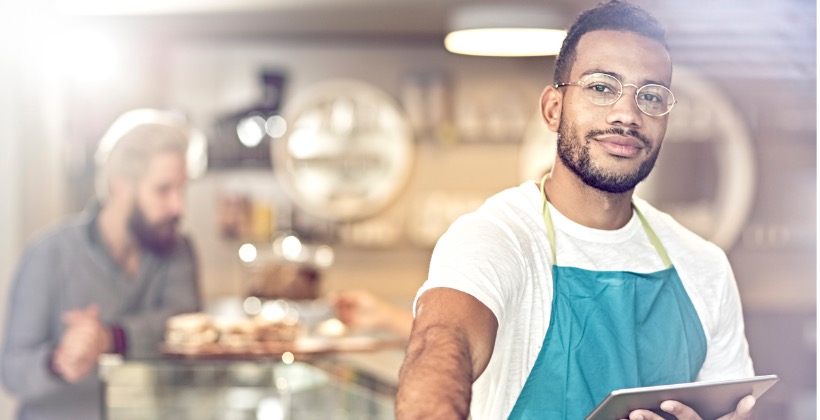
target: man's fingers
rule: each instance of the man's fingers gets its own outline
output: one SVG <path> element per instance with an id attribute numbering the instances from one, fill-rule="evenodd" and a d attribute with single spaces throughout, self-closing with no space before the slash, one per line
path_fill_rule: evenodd
<path id="1" fill-rule="evenodd" d="M 661 410 L 674 415 L 680 420 L 701 420 L 701 417 L 691 408 L 677 401 L 669 400 L 662 402 L 660 406 Z"/>
<path id="2" fill-rule="evenodd" d="M 648 410 L 640 409 L 630 412 L 628 420 L 659 420 L 657 419 L 664 420 L 656 414 Z"/>
<path id="3" fill-rule="evenodd" d="M 93 370 L 96 360 L 88 355 L 75 355 L 63 353 L 59 353 L 55 355 L 53 362 L 53 369 L 64 379 L 69 382 L 74 383 L 84 378 L 87 374 Z"/>
<path id="4" fill-rule="evenodd" d="M 62 318 L 63 322 L 70 325 L 78 322 L 84 318 L 84 315 L 78 310 L 74 310 L 72 311 L 68 311 L 62 314 Z"/>
<path id="5" fill-rule="evenodd" d="M 702 420 L 700 416 L 691 408 L 677 401 L 672 400 L 668 400 L 660 403 L 660 408 L 665 412 L 672 414 L 679 420 Z M 755 396 L 749 395 L 740 400 L 736 408 L 736 411 L 721 418 L 721 420 L 746 420 L 751 419 L 751 414 L 756 401 Z M 647 410 L 635 410 L 630 413 L 629 420 L 649 420 L 660 419 L 661 417 Z"/>
<path id="6" fill-rule="evenodd" d="M 737 419 L 750 419 L 752 411 L 756 403 L 756 399 L 753 395 L 749 395 L 741 399 L 736 408 L 735 417 Z"/>
<path id="7" fill-rule="evenodd" d="M 76 368 L 72 366 L 69 366 L 64 369 L 64 371 L 60 373 L 64 380 L 71 383 L 76 383 L 85 376 L 81 370 Z"/>

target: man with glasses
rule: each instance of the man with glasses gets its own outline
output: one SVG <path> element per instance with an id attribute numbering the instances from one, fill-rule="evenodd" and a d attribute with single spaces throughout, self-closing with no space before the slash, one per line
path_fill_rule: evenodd
<path id="1" fill-rule="evenodd" d="M 556 162 L 552 171 L 539 182 L 528 182 L 491 197 L 480 209 L 457 220 L 440 239 L 432 255 L 428 279 L 418 293 L 414 325 L 401 373 L 397 401 L 398 419 L 456 418 L 491 419 L 583 419 L 612 389 L 753 376 L 753 370 L 745 336 L 739 295 L 728 259 L 720 248 L 702 239 L 633 194 L 635 186 L 649 174 L 657 158 L 675 100 L 671 89 L 672 67 L 663 29 L 644 9 L 613 0 L 583 13 L 570 29 L 556 62 L 555 83 L 544 90 L 541 97 L 542 116 L 549 129 L 558 133 Z M 675 400 L 629 413 L 629 419 L 661 419 L 660 410 L 680 419 L 700 419 L 697 413 Z M 724 419 L 748 419 L 755 401 L 749 395 Z"/>

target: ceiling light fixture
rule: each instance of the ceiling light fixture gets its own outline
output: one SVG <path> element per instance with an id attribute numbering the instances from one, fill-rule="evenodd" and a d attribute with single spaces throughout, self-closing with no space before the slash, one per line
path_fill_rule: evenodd
<path id="1" fill-rule="evenodd" d="M 448 51 L 459 54 L 486 56 L 500 56 L 509 57 L 557 55 L 567 31 L 561 29 L 554 29 L 563 27 L 562 20 L 553 10 L 532 4 L 471 4 L 458 9 L 452 14 L 449 22 L 450 30 L 444 41 L 445 47 Z"/>

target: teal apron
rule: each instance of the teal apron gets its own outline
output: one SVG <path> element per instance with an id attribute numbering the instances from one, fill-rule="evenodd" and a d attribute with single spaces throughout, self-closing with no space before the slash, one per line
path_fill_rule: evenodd
<path id="1" fill-rule="evenodd" d="M 511 413 L 510 419 L 554 419 L 582 420 L 613 389 L 648 386 L 694 381 L 703 363 L 706 352 L 706 339 L 698 316 L 667 253 L 639 210 L 635 210 L 648 237 L 667 268 L 661 271 L 648 274 L 616 271 L 594 271 L 557 265 L 554 232 L 542 180 L 543 212 L 552 251 L 553 299 L 549 326 L 539 354 Z"/>

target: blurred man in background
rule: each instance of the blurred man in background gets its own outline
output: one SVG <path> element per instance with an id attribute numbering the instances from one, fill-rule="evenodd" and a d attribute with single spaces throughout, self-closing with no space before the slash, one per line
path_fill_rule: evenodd
<path id="1" fill-rule="evenodd" d="M 97 419 L 102 417 L 102 385 L 96 371 L 98 357 L 103 353 L 117 353 L 129 358 L 148 358 L 155 356 L 163 336 L 166 318 L 174 314 L 200 310 L 197 267 L 191 243 L 176 230 L 184 211 L 184 192 L 187 178 L 186 154 L 191 132 L 174 114 L 150 110 L 137 110 L 125 114 L 112 125 L 101 142 L 102 160 L 98 168 L 98 201 L 80 214 L 42 234 L 27 247 L 16 272 L 10 297 L 2 358 L 2 379 L 7 390 L 19 399 L 18 419 Z"/>

